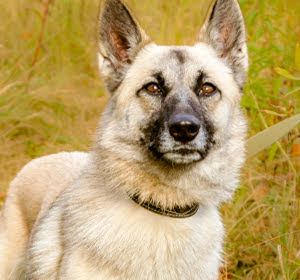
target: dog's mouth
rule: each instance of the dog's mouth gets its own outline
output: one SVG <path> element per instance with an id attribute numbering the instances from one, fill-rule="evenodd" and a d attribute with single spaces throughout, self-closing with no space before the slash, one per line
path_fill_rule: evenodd
<path id="1" fill-rule="evenodd" d="M 196 150 L 182 149 L 179 150 L 169 151 L 163 154 L 162 159 L 173 164 L 189 164 L 191 163 L 200 161 L 204 159 L 205 157 L 204 153 L 200 151 Z"/>
<path id="2" fill-rule="evenodd" d="M 165 161 L 170 164 L 174 165 L 185 165 L 201 161 L 202 160 L 206 157 L 207 153 L 207 152 L 202 151 L 194 149 L 183 149 L 185 148 L 171 150 L 160 152 L 154 147 L 149 148 L 149 149 L 153 157 L 157 159 Z"/>

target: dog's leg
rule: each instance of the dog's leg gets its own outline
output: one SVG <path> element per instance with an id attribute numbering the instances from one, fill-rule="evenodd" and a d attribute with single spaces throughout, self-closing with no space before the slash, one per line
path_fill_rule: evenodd
<path id="1" fill-rule="evenodd" d="M 69 252 L 65 254 L 61 264 L 59 278 L 61 280 L 67 280 L 71 279 L 76 280 L 86 279 L 93 280 L 115 280 L 122 279 L 127 280 L 127 277 L 123 275 L 123 276 L 118 275 L 117 277 L 115 270 L 108 265 L 99 267 L 97 264 L 99 262 L 95 261 L 95 256 L 87 256 L 86 251 L 80 249 L 72 250 L 65 250 Z"/>
<path id="2" fill-rule="evenodd" d="M 75 152 L 73 153 L 62 153 L 35 159 L 25 166 L 18 174 L 11 184 L 9 189 L 7 198 L 0 216 L 0 280 L 7 280 L 22 279 L 18 276 L 22 268 L 22 261 L 30 234 L 35 225 L 43 217 L 64 188 L 79 175 L 81 170 L 87 161 L 87 155 L 84 153 Z"/>
<path id="3" fill-rule="evenodd" d="M 9 193 L 9 195 L 6 202 L 0 218 L 0 279 L 3 280 L 12 279 L 10 280 L 19 279 L 13 277 L 15 271 L 19 270 L 18 265 L 22 263 L 22 261 L 26 246 L 29 234 L 26 222 L 25 223 L 24 217 L 20 208 L 20 204 L 16 203 L 18 198 L 13 193 Z"/>

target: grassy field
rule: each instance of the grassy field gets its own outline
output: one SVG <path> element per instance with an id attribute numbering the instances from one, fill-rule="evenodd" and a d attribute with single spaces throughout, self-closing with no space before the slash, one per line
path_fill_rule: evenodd
<path id="1" fill-rule="evenodd" d="M 8 1 L 0 0 L 0 128 L 0 207 L 3 202 L 8 185 L 19 169 L 32 158 L 61 151 L 87 150 L 98 120 L 99 115 L 108 100 L 97 71 L 95 34 L 97 13 L 99 0 L 53 0 L 50 5 L 41 45 L 38 46 L 46 0 L 12 0 Z M 223 279 L 278 279 L 291 280 L 300 278 L 300 227 L 299 194 L 299 157 L 300 153 L 299 127 L 267 150 L 248 160 L 243 171 L 241 186 L 233 202 L 223 206 L 222 210 L 227 231 L 225 259 Z M 292 0 L 241 0 L 240 3 L 243 10 L 248 31 L 249 51 L 251 62 L 248 81 L 242 103 L 249 120 L 249 136 L 253 135 L 267 127 L 299 112 L 300 74 L 300 40 L 300 2 Z M 158 44 L 192 44 L 203 20 L 208 1 L 200 0 L 175 0 L 171 1 L 151 0 L 127 0 L 129 4 L 137 15 L 146 31 Z M 284 68 L 288 73 L 276 67 Z"/>

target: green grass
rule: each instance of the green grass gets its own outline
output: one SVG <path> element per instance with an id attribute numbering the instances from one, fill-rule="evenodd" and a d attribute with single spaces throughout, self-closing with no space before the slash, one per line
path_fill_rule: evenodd
<path id="1" fill-rule="evenodd" d="M 0 27 L 0 196 L 7 189 L 9 182 L 21 167 L 32 158 L 64 150 L 87 150 L 100 114 L 107 100 L 97 68 L 96 53 L 96 20 L 99 0 L 68 0 L 52 1 L 46 23 L 45 31 L 37 62 L 32 66 L 41 26 L 46 1 L 9 0 L 0 2 L 0 17 L 2 21 Z M 300 261 L 299 178 L 296 173 L 299 169 L 299 156 L 296 156 L 296 142 L 300 132 L 297 128 L 268 150 L 249 160 L 245 166 L 241 185 L 233 202 L 223 206 L 222 210 L 227 231 L 224 278 L 241 279 L 300 279 Z M 300 2 L 291 0 L 256 1 L 252 0 L 240 2 L 244 14 L 248 32 L 249 51 L 251 63 L 248 81 L 242 103 L 249 120 L 249 135 L 253 135 L 265 128 L 299 112 L 299 92 L 300 83 L 276 67 L 284 68 L 293 76 L 300 77 L 300 49 L 296 47 L 300 37 Z M 150 36 L 159 44 L 193 44 L 206 12 L 208 1 L 192 0 L 163 1 L 159 0 L 128 0 L 129 4 Z"/>

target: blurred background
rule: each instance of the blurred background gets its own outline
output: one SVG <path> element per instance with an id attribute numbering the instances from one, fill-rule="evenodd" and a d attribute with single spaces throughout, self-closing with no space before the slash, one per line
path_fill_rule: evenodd
<path id="1" fill-rule="evenodd" d="M 0 0 L 0 205 L 1 209 L 9 183 L 21 167 L 33 158 L 62 151 L 88 150 L 100 114 L 108 99 L 97 70 L 96 49 L 96 34 L 99 0 Z M 244 168 L 240 188 L 237 192 L 234 201 L 221 207 L 228 236 L 225 245 L 224 268 L 220 279 L 300 279 L 299 160 L 300 153 L 299 126 L 268 149 L 248 160 Z M 299 112 L 300 80 L 300 1 L 288 0 L 240 0 L 248 32 L 249 51 L 251 65 L 242 105 L 249 120 L 249 137 L 274 124 Z M 208 0 L 174 0 L 170 1 L 154 0 L 127 0 L 129 5 L 145 30 L 158 44 L 193 44 L 209 5 Z"/>

